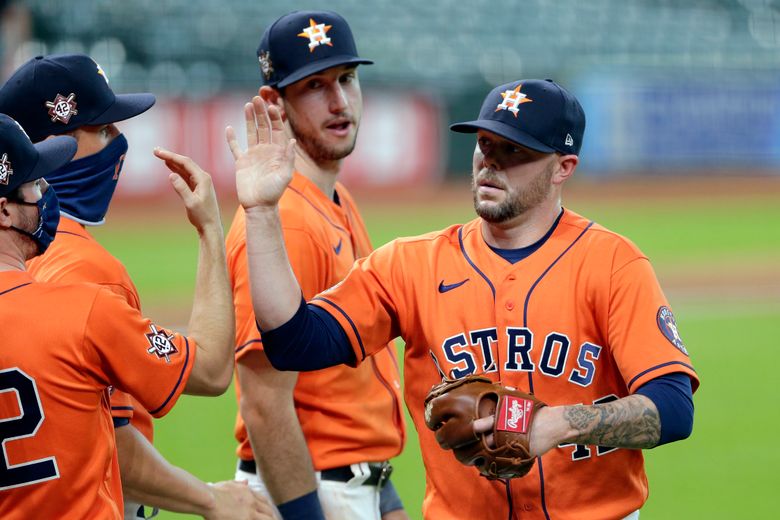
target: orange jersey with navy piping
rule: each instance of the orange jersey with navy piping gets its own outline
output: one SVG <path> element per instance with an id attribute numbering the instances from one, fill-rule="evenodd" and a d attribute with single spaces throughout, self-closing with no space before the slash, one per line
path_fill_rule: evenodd
<path id="1" fill-rule="evenodd" d="M 37 280 L 42 282 L 75 283 L 95 283 L 106 287 L 120 296 L 132 307 L 140 312 L 141 308 L 137 290 L 124 266 L 90 235 L 83 225 L 65 216 L 61 216 L 56 237 L 44 255 L 36 257 L 27 263 L 28 272 Z M 127 418 L 149 441 L 153 443 L 153 426 L 151 416 L 132 396 L 115 389 L 111 394 L 112 417 Z"/>
<path id="2" fill-rule="evenodd" d="M 484 373 L 492 379 L 534 394 L 549 405 L 602 403 L 626 396 L 651 379 L 676 371 L 690 375 L 694 391 L 699 381 L 681 341 L 669 307 L 647 258 L 628 240 L 566 209 L 550 238 L 530 256 L 512 265 L 489 248 L 482 235 L 481 219 L 422 236 L 395 240 L 358 262 L 342 283 L 312 300 L 341 323 L 360 363 L 375 352 L 376 345 L 400 335 L 405 339 L 405 398 L 418 431 L 427 478 L 424 517 L 430 519 L 619 519 L 640 508 L 649 494 L 641 451 L 572 445 L 560 446 L 542 456 L 528 476 L 506 482 L 480 478 L 475 468 L 458 464 L 452 453 L 441 449 L 424 423 L 423 400 L 432 386 L 440 382 L 443 374 L 457 378 L 474 373 Z"/>
<path id="3" fill-rule="evenodd" d="M 156 417 L 166 414 L 182 392 L 195 360 L 195 343 L 186 338 L 157 327 L 113 292 L 94 284 L 65 285 L 36 282 L 27 272 L 0 272 L 0 328 L 3 332 L 3 348 L 0 352 L 0 433 L 3 449 L 0 461 L 0 518 L 7 520 L 38 518 L 73 518 L 118 519 L 123 518 L 121 488 L 117 489 L 115 446 L 108 394 L 110 385 L 132 394 Z"/>
<path id="4" fill-rule="evenodd" d="M 375 354 L 371 360 L 358 368 L 339 366 L 317 371 L 300 373 L 294 391 L 295 407 L 315 468 L 321 470 L 367 461 L 384 461 L 399 454 L 403 446 L 405 435 L 401 404 L 399 375 L 394 344 L 385 340 L 374 348 Z M 342 185 L 335 183 L 339 204 L 331 200 L 309 179 L 296 172 L 289 187 L 280 200 L 279 207 L 288 256 L 305 297 L 309 298 L 339 282 L 347 273 L 356 259 L 368 254 L 372 249 L 364 224 L 350 195 Z M 227 237 L 227 259 L 233 289 L 237 329 L 237 361 L 249 351 L 262 349 L 261 338 L 256 326 L 250 294 L 246 253 L 245 213 L 239 208 Z M 250 461 L 253 457 L 244 421 L 238 414 L 235 431 L 239 446 L 237 452 L 240 458 Z"/>

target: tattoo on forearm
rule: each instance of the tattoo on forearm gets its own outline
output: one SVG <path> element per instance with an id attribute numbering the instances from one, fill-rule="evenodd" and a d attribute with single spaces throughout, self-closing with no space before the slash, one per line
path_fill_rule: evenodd
<path id="1" fill-rule="evenodd" d="M 645 400 L 638 396 L 631 396 L 613 402 L 590 406 L 568 406 L 564 411 L 564 417 L 568 422 L 570 427 L 580 433 L 570 440 L 574 443 L 612 447 L 640 449 L 654 447 L 660 438 L 660 419 L 656 410 L 652 407 L 646 406 Z"/>

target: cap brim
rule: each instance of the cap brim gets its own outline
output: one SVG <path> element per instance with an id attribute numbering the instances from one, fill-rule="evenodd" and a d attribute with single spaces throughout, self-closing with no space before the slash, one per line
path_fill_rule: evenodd
<path id="1" fill-rule="evenodd" d="M 155 95 L 148 93 L 140 93 L 136 94 L 118 94 L 113 104 L 108 109 L 88 123 L 92 125 L 113 123 L 125 120 L 136 116 L 146 111 L 154 105 L 156 100 Z"/>
<path id="2" fill-rule="evenodd" d="M 326 69 L 342 65 L 353 64 L 373 64 L 374 61 L 358 57 L 346 56 L 333 56 L 312 63 L 297 70 L 285 78 L 276 85 L 277 88 L 283 88 L 302 79 L 315 73 L 320 72 Z"/>
<path id="3" fill-rule="evenodd" d="M 546 153 L 552 153 L 557 151 L 555 149 L 544 144 L 535 138 L 517 128 L 500 121 L 492 120 L 477 120 L 453 124 L 449 126 L 450 130 L 460 133 L 476 133 L 480 129 L 488 131 L 515 143 L 539 152 Z"/>
<path id="4" fill-rule="evenodd" d="M 53 171 L 58 169 L 71 161 L 77 150 L 77 142 L 74 138 L 67 136 L 55 136 L 35 144 L 34 145 L 39 155 L 37 163 L 28 176 L 26 183 L 46 176 Z"/>

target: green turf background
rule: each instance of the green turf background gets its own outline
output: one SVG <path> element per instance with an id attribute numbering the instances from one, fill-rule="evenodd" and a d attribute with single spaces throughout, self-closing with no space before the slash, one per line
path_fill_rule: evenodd
<path id="1" fill-rule="evenodd" d="M 695 397 L 696 414 L 694 432 L 689 440 L 645 452 L 651 497 L 641 512 L 643 518 L 767 518 L 776 516 L 780 500 L 774 493 L 779 481 L 780 451 L 774 441 L 780 421 L 773 352 L 780 347 L 780 302 L 777 298 L 721 297 L 704 293 L 671 301 L 681 332 L 703 384 Z M 663 282 L 665 272 L 720 266 L 724 277 L 739 271 L 749 272 L 753 266 L 773 264 L 780 270 L 780 204 L 770 196 L 743 198 L 720 197 L 716 200 L 677 198 L 669 201 L 613 200 L 598 203 L 573 199 L 571 208 L 634 240 L 652 260 Z M 160 312 L 168 306 L 189 306 L 195 269 L 196 239 L 183 216 L 172 216 L 160 221 L 116 218 L 94 234 L 126 264 L 140 291 L 145 308 Z M 156 422 L 156 445 L 167 458 L 205 480 L 231 479 L 235 462 L 232 432 L 236 406 L 232 389 L 222 397 L 210 399 L 184 396 L 168 416 Z M 450 203 L 394 207 L 384 204 L 362 206 L 366 223 L 376 246 L 397 236 L 416 234 L 473 218 L 468 199 L 459 204 Z M 395 462 L 394 481 L 413 519 L 421 518 L 420 509 L 425 483 L 412 422 L 406 451 Z M 189 518 L 183 515 L 161 513 L 160 519 Z"/>

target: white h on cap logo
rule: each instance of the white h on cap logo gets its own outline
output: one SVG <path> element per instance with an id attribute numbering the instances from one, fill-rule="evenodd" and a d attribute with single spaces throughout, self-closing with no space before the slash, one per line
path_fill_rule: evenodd
<path id="1" fill-rule="evenodd" d="M 496 112 L 500 110 L 509 110 L 516 118 L 519 111 L 519 105 L 523 103 L 532 102 L 533 100 L 527 97 L 525 93 L 520 92 L 522 84 L 517 86 L 514 90 L 507 90 L 501 93 L 503 99 L 501 103 L 497 105 Z"/>
<path id="2" fill-rule="evenodd" d="M 327 31 L 331 29 L 332 25 L 318 24 L 311 18 L 309 20 L 310 26 L 303 29 L 303 31 L 296 36 L 304 37 L 309 39 L 309 45 L 310 52 L 313 52 L 315 48 L 321 45 L 327 45 L 332 46 L 331 40 L 327 35 Z"/>

